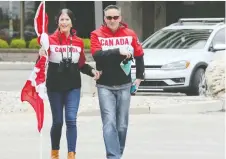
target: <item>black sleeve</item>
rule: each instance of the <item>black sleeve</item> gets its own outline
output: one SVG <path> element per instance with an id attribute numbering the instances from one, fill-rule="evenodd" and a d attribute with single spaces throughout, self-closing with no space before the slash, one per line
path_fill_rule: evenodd
<path id="1" fill-rule="evenodd" d="M 117 65 L 121 63 L 125 58 L 125 56 L 120 55 L 119 48 L 115 48 L 117 49 L 111 49 L 103 51 L 103 50 L 96 51 L 93 55 L 94 61 L 96 62 L 97 70 L 101 70 L 101 67 L 104 67 L 105 64 L 113 63 L 113 64 Z"/>
<path id="2" fill-rule="evenodd" d="M 96 70 L 101 71 L 102 71 L 102 67 L 104 67 L 100 64 L 102 63 L 97 62 L 99 63 L 96 62 Z"/>
<path id="3" fill-rule="evenodd" d="M 121 60 L 122 58 L 122 60 L 126 57 L 121 55 L 120 56 L 119 48 L 115 48 L 117 49 L 111 49 L 103 51 L 103 50 L 96 51 L 93 56 L 94 60 L 97 61 L 105 61 L 112 60 L 112 58 L 117 58 L 115 59 Z"/>
<path id="4" fill-rule="evenodd" d="M 143 56 L 144 55 L 135 57 L 136 69 L 136 78 L 139 79 L 144 79 L 144 63 Z"/>
<path id="5" fill-rule="evenodd" d="M 92 69 L 95 69 L 88 64 L 84 64 L 80 69 L 80 71 L 84 74 L 88 75 L 92 77 L 94 77 L 94 75 L 92 73 Z"/>

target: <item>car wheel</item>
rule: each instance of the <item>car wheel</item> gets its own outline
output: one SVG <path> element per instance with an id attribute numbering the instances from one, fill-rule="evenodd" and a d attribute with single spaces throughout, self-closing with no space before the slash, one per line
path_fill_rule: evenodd
<path id="1" fill-rule="evenodd" d="M 186 95 L 191 96 L 200 96 L 198 95 L 202 96 L 206 94 L 207 87 L 206 85 L 205 74 L 205 70 L 202 68 L 198 68 L 200 69 L 197 69 L 191 81 L 189 90 L 186 93 Z"/>
<path id="2" fill-rule="evenodd" d="M 207 87 L 205 75 L 205 71 L 201 78 L 201 82 L 199 84 L 199 96 L 206 96 L 207 92 Z"/>

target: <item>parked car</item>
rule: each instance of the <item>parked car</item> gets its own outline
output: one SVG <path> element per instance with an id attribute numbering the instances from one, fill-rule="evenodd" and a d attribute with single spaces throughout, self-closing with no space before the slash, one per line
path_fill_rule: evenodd
<path id="1" fill-rule="evenodd" d="M 221 44 L 225 44 L 225 18 L 181 18 L 178 22 L 165 27 L 156 32 L 145 40 L 142 44 L 144 51 L 144 60 L 145 68 L 144 81 L 142 81 L 138 91 L 142 92 L 145 91 L 180 92 L 189 95 L 200 95 L 205 92 L 204 77 L 205 71 L 214 54 L 223 49 Z M 133 79 L 136 73 L 135 64 L 133 64 L 131 74 Z"/>

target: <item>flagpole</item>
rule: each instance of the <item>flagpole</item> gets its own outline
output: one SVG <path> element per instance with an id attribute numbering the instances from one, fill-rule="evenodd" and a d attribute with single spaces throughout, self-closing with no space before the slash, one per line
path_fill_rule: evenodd
<path id="1" fill-rule="evenodd" d="M 44 158 L 42 156 L 42 129 L 40 132 L 40 159 Z"/>
<path id="2" fill-rule="evenodd" d="M 45 31 L 45 1 L 43 0 L 43 6 L 42 19 L 43 17 L 42 22 L 43 22 L 42 25 L 42 33 L 46 32 Z M 42 149 L 43 151 L 42 142 L 42 128 L 40 131 L 40 159 L 44 158 L 42 156 Z"/>
<path id="3" fill-rule="evenodd" d="M 42 15 L 43 19 L 42 32 L 43 34 L 45 31 L 45 1 L 43 1 L 43 17 Z"/>
<path id="4" fill-rule="evenodd" d="M 46 14 L 45 9 L 45 0 L 43 0 L 43 17 L 42 15 L 43 19 L 42 32 L 43 33 L 45 33 L 45 25 L 46 27 L 45 22 L 45 12 Z M 46 55 L 48 55 L 47 49 L 46 51 L 45 49 Z M 46 64 L 45 65 L 47 64 L 48 60 L 46 60 Z M 48 56 L 45 57 L 48 59 Z"/>

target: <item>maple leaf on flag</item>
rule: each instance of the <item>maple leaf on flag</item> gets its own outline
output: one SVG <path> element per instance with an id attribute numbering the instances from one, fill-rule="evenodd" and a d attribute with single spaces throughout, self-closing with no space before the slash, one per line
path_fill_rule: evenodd
<path id="1" fill-rule="evenodd" d="M 35 65 L 31 74 L 29 78 L 26 82 L 21 92 L 21 100 L 22 102 L 26 101 L 31 104 L 36 114 L 37 119 L 38 123 L 38 131 L 40 132 L 43 126 L 44 118 L 44 100 L 48 98 L 46 92 L 45 81 L 46 83 L 46 71 L 45 71 L 48 59 L 48 56 L 42 56 Z M 39 43 L 46 52 L 48 52 L 49 46 L 49 41 L 47 32 L 48 24 L 48 16 L 45 12 L 45 2 L 41 2 L 37 10 L 34 20 L 34 25 L 36 33 L 38 37 L 38 41 Z"/>

